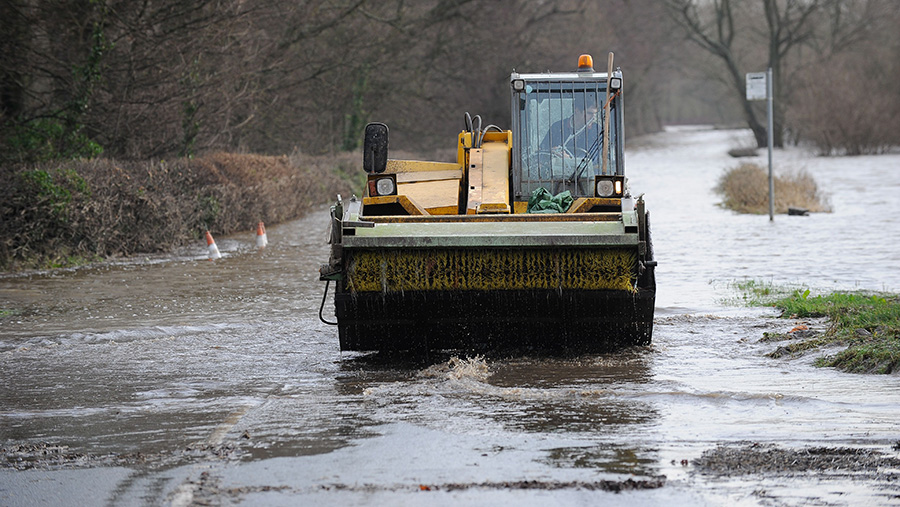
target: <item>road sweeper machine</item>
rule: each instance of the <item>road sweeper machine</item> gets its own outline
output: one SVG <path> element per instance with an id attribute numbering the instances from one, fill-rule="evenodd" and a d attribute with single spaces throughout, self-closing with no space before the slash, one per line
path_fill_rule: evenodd
<path id="1" fill-rule="evenodd" d="M 611 53 L 606 72 L 595 72 L 589 55 L 581 55 L 577 72 L 510 75 L 511 99 L 511 131 L 483 125 L 480 117 L 465 116 L 465 129 L 458 135 L 456 163 L 392 160 L 388 159 L 388 127 L 379 123 L 368 124 L 365 133 L 363 168 L 368 174 L 364 196 L 338 200 L 331 210 L 331 257 L 319 272 L 325 282 L 324 309 L 330 282 L 334 282 L 334 305 L 341 350 L 367 351 L 460 349 L 480 351 L 547 349 L 570 351 L 604 351 L 651 342 L 655 296 L 654 260 L 647 212 L 642 195 L 634 196 L 625 176 L 623 149 L 623 76 L 619 69 L 613 70 Z"/>

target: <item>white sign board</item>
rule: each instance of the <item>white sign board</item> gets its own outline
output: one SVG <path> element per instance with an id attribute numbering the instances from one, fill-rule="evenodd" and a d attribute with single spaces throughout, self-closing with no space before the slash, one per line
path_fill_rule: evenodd
<path id="1" fill-rule="evenodd" d="M 746 96 L 747 100 L 767 100 L 767 85 L 766 72 L 746 73 Z"/>

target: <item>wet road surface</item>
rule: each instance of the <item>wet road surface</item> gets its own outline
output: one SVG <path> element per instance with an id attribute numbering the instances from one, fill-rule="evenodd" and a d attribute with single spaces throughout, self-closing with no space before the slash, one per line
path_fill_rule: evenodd
<path id="1" fill-rule="evenodd" d="M 883 268 L 900 265 L 900 232 L 891 224 L 900 177 L 887 171 L 900 157 L 855 157 L 851 176 L 847 159 L 806 159 L 799 153 L 782 153 L 783 160 L 805 165 L 824 188 L 853 188 L 833 195 L 834 214 L 805 217 L 744 217 L 717 209 L 710 189 L 723 168 L 734 164 L 724 153 L 736 133 L 682 129 L 651 137 L 628 155 L 632 186 L 646 195 L 651 210 L 660 289 L 653 347 L 614 354 L 564 358 L 442 358 L 400 364 L 338 350 L 336 330 L 317 319 L 323 288 L 316 271 L 327 256 L 325 209 L 295 222 L 268 228 L 269 248 L 257 252 L 251 232 L 217 240 L 225 258 L 210 263 L 201 244 L 173 255 L 134 259 L 86 268 L 0 278 L 0 441 L 8 466 L 0 471 L 0 505 L 183 505 L 200 504 L 297 505 L 597 504 L 658 505 L 890 505 L 898 503 L 900 469 L 883 464 L 875 470 L 830 469 L 787 473 L 713 474 L 695 465 L 709 450 L 759 444 L 795 449 L 856 447 L 896 458 L 900 432 L 900 377 L 850 375 L 811 366 L 815 356 L 778 360 L 764 357 L 774 346 L 758 342 L 764 331 L 788 331 L 797 322 L 773 319 L 773 310 L 740 308 L 724 302 L 736 295 L 727 283 L 743 277 L 819 287 L 899 290 L 900 273 Z M 860 242 L 876 233 L 880 241 Z"/>

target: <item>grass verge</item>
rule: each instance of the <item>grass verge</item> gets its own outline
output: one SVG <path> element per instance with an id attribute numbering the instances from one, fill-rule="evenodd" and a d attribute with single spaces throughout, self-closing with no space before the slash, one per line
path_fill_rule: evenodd
<path id="1" fill-rule="evenodd" d="M 843 292 L 812 296 L 809 289 L 791 291 L 768 284 L 751 281 L 735 285 L 747 295 L 744 300 L 751 305 L 772 305 L 782 310 L 782 317 L 796 319 L 825 317 L 829 325 L 824 332 L 812 332 L 799 326 L 790 332 L 780 336 L 768 333 L 764 336 L 763 341 L 791 340 L 790 344 L 778 348 L 770 357 L 799 353 L 828 345 L 836 344 L 847 345 L 846 349 L 836 354 L 823 357 L 816 361 L 817 366 L 834 367 L 847 372 L 888 374 L 900 370 L 900 296 L 894 294 Z"/>

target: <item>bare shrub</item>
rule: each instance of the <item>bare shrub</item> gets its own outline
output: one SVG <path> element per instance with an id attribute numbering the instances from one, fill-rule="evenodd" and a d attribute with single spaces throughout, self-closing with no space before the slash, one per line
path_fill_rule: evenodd
<path id="1" fill-rule="evenodd" d="M 745 163 L 726 171 L 721 177 L 714 191 L 723 196 L 722 206 L 740 213 L 761 214 L 768 213 L 768 171 L 758 165 L 750 163 Z M 812 212 L 830 212 L 831 209 L 826 197 L 821 193 L 812 177 L 806 171 L 800 170 L 774 177 L 774 209 L 776 213 L 787 213 L 789 207 L 803 208 Z"/>

